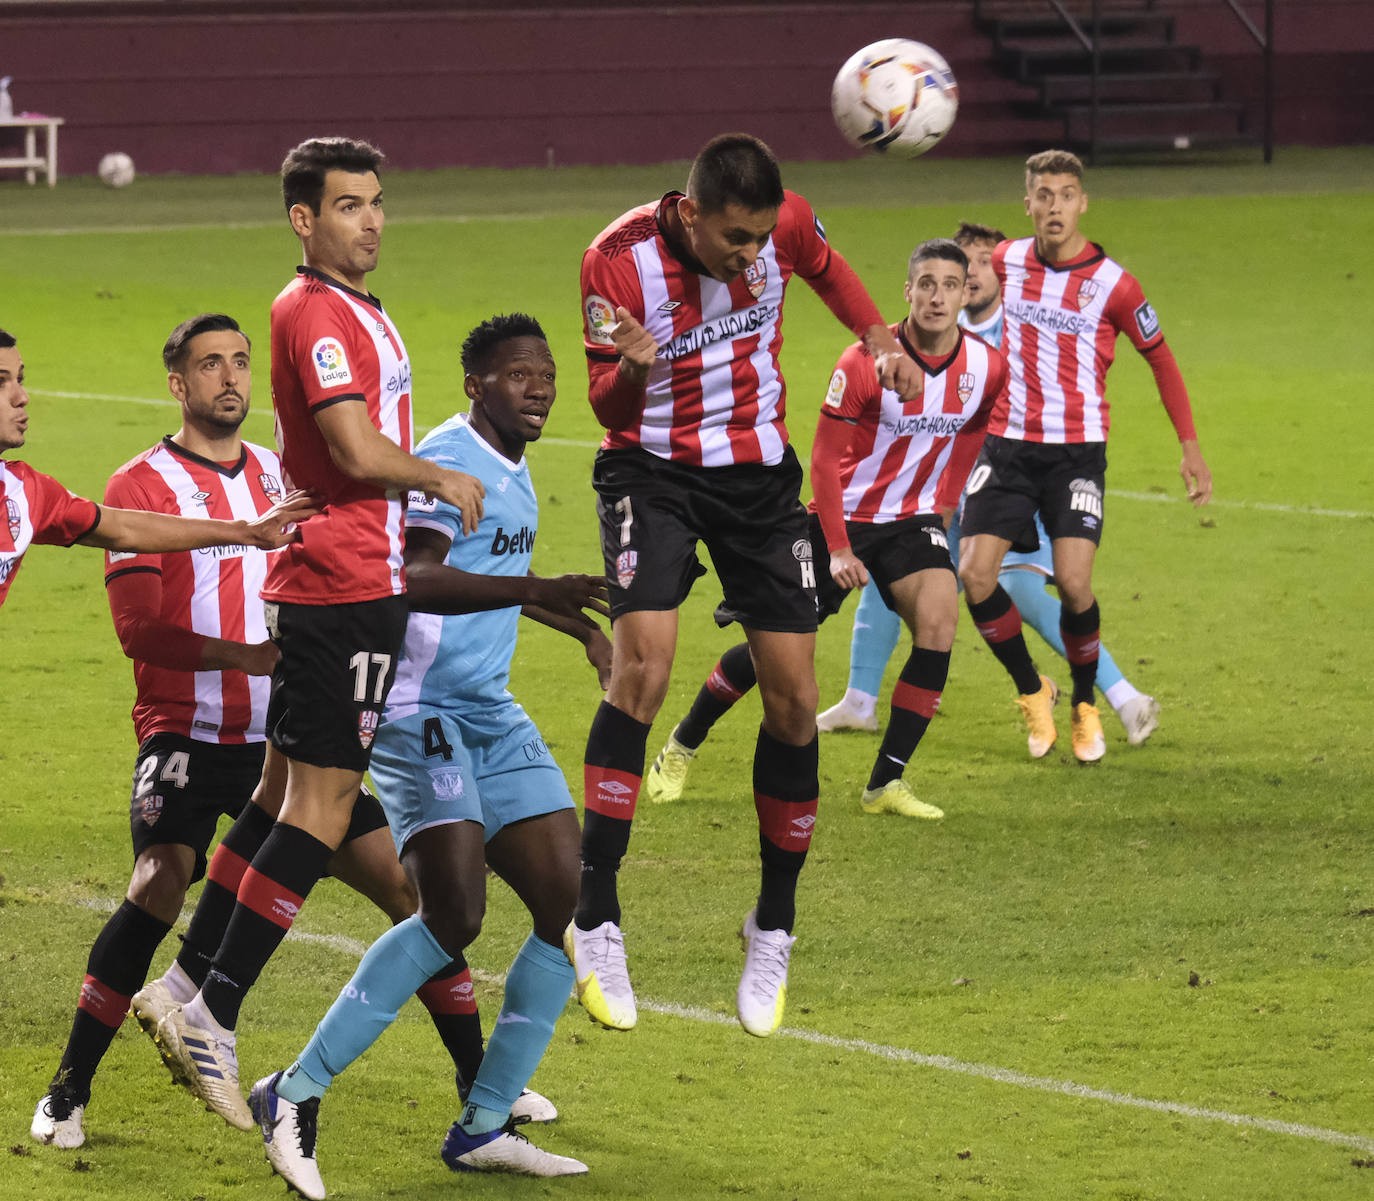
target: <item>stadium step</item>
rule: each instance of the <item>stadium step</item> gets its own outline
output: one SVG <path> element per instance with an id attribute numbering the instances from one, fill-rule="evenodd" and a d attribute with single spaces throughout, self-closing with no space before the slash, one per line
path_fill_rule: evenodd
<path id="1" fill-rule="evenodd" d="M 1246 128 L 1247 106 L 1223 98 L 1221 75 L 1205 66 L 1201 46 L 1176 43 L 1174 18 L 1147 0 L 1103 5 L 1098 20 L 1097 121 L 1092 120 L 1093 57 L 1063 16 L 1022 0 L 980 5 L 979 26 L 991 42 L 991 56 L 1005 78 L 1032 90 L 1015 106 L 1025 117 L 1053 123 L 1062 130 L 1062 141 L 1070 147 L 1127 153 L 1258 144 Z M 1068 7 L 1083 32 L 1092 36 L 1091 6 L 1078 0 Z"/>
<path id="2" fill-rule="evenodd" d="M 1142 72 L 1121 72 L 1100 76 L 1098 82 L 1099 100 L 1105 102 L 1137 101 L 1141 102 L 1190 101 L 1213 101 L 1219 99 L 1221 77 L 1216 71 L 1194 71 Z M 1090 98 L 1092 86 L 1090 75 L 1082 73 L 1044 75 L 1039 78 L 1040 102 L 1045 109 L 1076 102 L 1085 102 Z"/>

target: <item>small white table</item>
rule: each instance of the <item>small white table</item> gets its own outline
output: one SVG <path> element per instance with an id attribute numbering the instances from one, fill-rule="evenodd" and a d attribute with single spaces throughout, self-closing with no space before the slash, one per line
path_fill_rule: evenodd
<path id="1" fill-rule="evenodd" d="M 57 178 L 58 127 L 64 124 L 64 119 L 37 113 L 24 113 L 11 118 L 0 119 L 0 129 L 17 128 L 24 130 L 24 153 L 17 157 L 0 157 L 0 168 L 19 168 L 25 170 L 26 180 L 29 185 L 35 184 L 37 171 L 41 170 L 45 173 L 48 186 L 54 186 Z M 40 129 L 45 131 L 44 154 L 39 155 L 37 147 L 37 134 Z"/>

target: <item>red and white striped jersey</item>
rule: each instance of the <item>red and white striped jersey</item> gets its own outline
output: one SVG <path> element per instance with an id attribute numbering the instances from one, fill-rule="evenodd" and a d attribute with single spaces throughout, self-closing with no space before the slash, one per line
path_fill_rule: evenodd
<path id="1" fill-rule="evenodd" d="M 230 469 L 193 454 L 167 438 L 118 469 L 108 481 L 104 499 L 110 506 L 190 517 L 253 520 L 282 497 L 281 466 L 275 451 L 244 442 L 239 462 Z M 161 618 L 171 625 L 202 635 L 247 643 L 267 640 L 261 593 L 270 555 L 253 547 L 238 545 L 159 554 L 106 551 L 106 583 L 129 573 L 154 572 L 161 578 Z M 176 671 L 134 659 L 134 674 L 137 693 L 132 716 L 138 740 L 164 732 L 218 744 L 238 744 L 263 740 L 270 679 L 234 671 Z"/>
<path id="2" fill-rule="evenodd" d="M 0 526 L 0 606 L 4 602 L 25 553 L 31 544 L 69 546 L 96 527 L 100 519 L 100 510 L 94 502 L 74 495 L 52 477 L 36 471 L 25 462 L 0 460 L 0 502 L 3 508 L 4 524 Z"/>
<path id="3" fill-rule="evenodd" d="M 904 350 L 920 365 L 924 375 L 922 396 L 908 403 L 878 383 L 872 358 L 860 342 L 848 348 L 839 359 L 825 396 L 822 418 L 854 423 L 849 446 L 838 465 L 845 520 L 878 524 L 954 508 L 987 432 L 988 419 L 997 401 L 1005 397 L 1008 372 L 1005 357 L 981 339 L 961 331 L 957 347 L 942 360 L 928 361 L 913 348 L 900 323 L 892 327 Z"/>
<path id="4" fill-rule="evenodd" d="M 815 214 L 803 197 L 788 191 L 771 238 L 743 276 L 727 284 L 703 273 L 690 255 L 666 236 L 664 214 L 682 195 L 674 192 L 625 214 L 599 234 L 583 257 L 581 273 L 585 347 L 591 364 L 618 362 L 610 333 L 618 306 L 626 308 L 658 342 L 658 357 L 648 378 L 642 415 L 634 426 L 608 431 L 603 448 L 640 447 L 662 458 L 708 467 L 744 463 L 777 464 L 789 440 L 784 422 L 786 393 L 778 357 L 782 342 L 782 306 L 786 285 L 794 273 L 810 280 L 825 274 L 833 256 Z"/>
<path id="5" fill-rule="evenodd" d="M 1093 242 L 1076 261 L 1060 265 L 1045 263 L 1037 253 L 1033 236 L 1001 243 L 993 253 L 993 266 L 1002 285 L 1005 325 L 1001 348 L 1010 363 L 1011 377 L 1007 400 L 994 412 L 988 432 L 1008 438 L 1043 443 L 1106 442 L 1110 407 L 1105 396 L 1105 376 L 1113 361 L 1117 336 L 1124 332 L 1139 351 L 1147 352 L 1163 341 L 1157 317 L 1135 278 Z"/>
<path id="6" fill-rule="evenodd" d="M 324 511 L 301 526 L 301 538 L 272 557 L 263 594 L 266 600 L 308 604 L 358 603 L 404 592 L 403 545 L 404 490 L 387 490 L 350 478 L 336 466 L 314 416 L 326 406 L 342 402 L 364 402 L 372 425 L 407 453 L 412 449 L 411 366 L 399 333 L 374 296 L 360 293 L 305 267 L 274 301 L 271 312 L 271 375 L 277 439 L 286 489 L 309 488 L 321 495 Z"/>

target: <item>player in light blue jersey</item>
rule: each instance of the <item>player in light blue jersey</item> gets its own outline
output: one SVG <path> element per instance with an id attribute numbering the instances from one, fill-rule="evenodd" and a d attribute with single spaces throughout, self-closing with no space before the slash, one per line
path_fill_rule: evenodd
<path id="1" fill-rule="evenodd" d="M 822 733 L 853 728 L 875 733 L 879 728 L 876 705 L 886 667 L 903 630 L 900 618 L 886 606 L 871 581 L 862 591 L 854 619 L 847 691 L 838 703 L 818 715 L 817 724 Z M 965 306 L 959 320 L 962 327 L 1000 348 L 1004 320 L 1000 286 L 992 266 L 992 251 L 1005 237 L 1000 230 L 963 221 L 953 239 L 969 256 Z M 1045 584 L 1053 578 L 1050 542 L 1037 516 L 1035 523 L 1040 548 L 1032 553 L 1008 552 L 998 581 L 1013 599 L 1022 616 L 1061 657 L 1066 653 L 1060 631 L 1060 603 L 1046 591 Z M 1142 745 L 1158 726 L 1159 706 L 1153 697 L 1140 693 L 1126 678 L 1105 648 L 1100 649 L 1097 683 L 1122 722 L 1131 745 Z M 958 520 L 949 531 L 951 557 L 958 562 Z"/>
<path id="2" fill-rule="evenodd" d="M 410 992 L 478 936 L 484 914 L 486 865 L 508 882 L 530 911 L 534 927 L 508 971 L 503 1004 L 464 1108 L 443 1144 L 442 1157 L 452 1169 L 554 1176 L 585 1173 L 584 1163 L 538 1149 L 517 1132 L 512 1109 L 546 1049 L 575 977 L 561 944 L 578 896 L 580 830 L 571 794 L 539 731 L 506 688 L 521 613 L 580 639 L 605 688 L 610 666 L 610 643 L 586 610 L 606 615 L 604 578 L 576 575 L 541 580 L 529 573 L 539 514 L 523 450 L 545 427 L 556 392 L 554 363 L 542 330 L 532 318 L 516 314 L 491 319 L 474 329 L 463 345 L 464 388 L 472 409 L 445 422 L 421 442 L 417 455 L 476 476 L 486 489 L 484 512 L 474 533 L 463 538 L 461 513 L 443 501 L 412 495 L 406 518 L 407 593 L 412 610 L 396 678 L 372 750 L 371 771 L 403 865 L 420 895 L 419 912 L 375 942 L 295 1063 L 257 1083 L 250 1098 L 274 1169 L 307 1198 L 325 1197 L 314 1153 L 318 1103 L 332 1080 L 380 1036 Z"/>

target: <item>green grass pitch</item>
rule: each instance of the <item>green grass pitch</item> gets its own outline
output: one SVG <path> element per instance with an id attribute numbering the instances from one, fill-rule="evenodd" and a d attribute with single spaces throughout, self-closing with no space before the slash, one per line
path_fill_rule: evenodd
<path id="1" fill-rule="evenodd" d="M 1142 279 L 1188 380 L 1217 501 L 1199 514 L 1183 501 L 1174 440 L 1146 367 L 1123 341 L 1110 384 L 1113 411 L 1107 533 L 1097 575 L 1106 641 L 1135 683 L 1162 701 L 1163 724 L 1147 747 L 1132 750 L 1109 713 L 1106 761 L 1080 769 L 1065 749 L 1029 762 L 1007 680 L 964 618 L 943 706 L 908 778 L 949 816 L 937 824 L 865 817 L 856 805 L 877 739 L 823 736 L 821 820 L 803 880 L 785 1032 L 751 1040 L 733 1020 L 740 922 L 756 891 L 756 833 L 748 782 L 758 701 L 751 697 L 715 732 L 677 806 L 641 806 L 621 886 L 631 967 L 645 1009 L 634 1033 L 602 1032 L 570 1004 L 534 1082 L 563 1112 L 537 1141 L 590 1163 L 589 1177 L 555 1182 L 449 1176 L 436 1151 L 457 1110 L 447 1063 L 418 1004 L 333 1088 L 321 1112 L 320 1164 L 332 1197 L 895 1198 L 1137 1201 L 1367 1198 L 1374 1183 L 1374 759 L 1370 590 L 1374 580 L 1374 458 L 1368 448 L 1374 151 L 1281 151 L 1271 170 L 1244 157 L 1092 171 L 1086 230 Z M 215 1200 L 280 1196 L 255 1137 L 233 1132 L 172 1087 L 136 1026 L 128 1022 L 97 1075 L 81 1151 L 34 1146 L 27 1125 L 61 1053 L 90 943 L 127 883 L 131 677 L 110 628 L 95 550 L 34 549 L 0 618 L 0 1119 L 5 1129 L 0 1198 Z M 270 178 L 142 179 L 119 193 L 78 178 L 49 191 L 0 182 L 0 324 L 20 336 L 33 396 L 28 462 L 97 497 L 109 472 L 176 426 L 158 355 L 173 324 L 207 308 L 235 313 L 254 339 L 257 389 L 247 436 L 270 441 L 266 318 L 297 255 Z M 561 367 L 561 396 L 544 441 L 529 452 L 542 507 L 536 571 L 596 570 L 598 553 L 589 471 L 597 430 L 585 400 L 577 286 L 579 252 L 609 219 L 684 178 L 681 163 L 660 168 L 387 175 L 389 227 L 373 285 L 399 323 L 414 361 L 417 421 L 433 426 L 460 402 L 460 337 L 489 313 L 524 308 L 544 321 Z M 1017 161 L 794 165 L 785 170 L 894 320 L 910 247 L 966 218 L 1024 231 Z M 321 885 L 245 1009 L 239 1049 L 246 1084 L 294 1056 L 384 920 L 336 884 Z M 514 686 L 581 794 L 578 764 L 598 691 L 576 645 L 531 625 L 517 655 Z M 823 388 L 847 336 L 801 283 L 788 304 L 785 357 L 793 436 L 805 457 Z M 729 639 L 708 618 L 718 592 L 708 576 L 684 608 L 675 679 L 648 752 L 656 749 Z M 486 931 L 471 952 L 488 1024 L 525 920 L 516 898 L 494 883 Z M 852 604 L 818 640 L 823 705 L 843 690 Z M 1039 647 L 1041 668 L 1067 673 Z"/>

